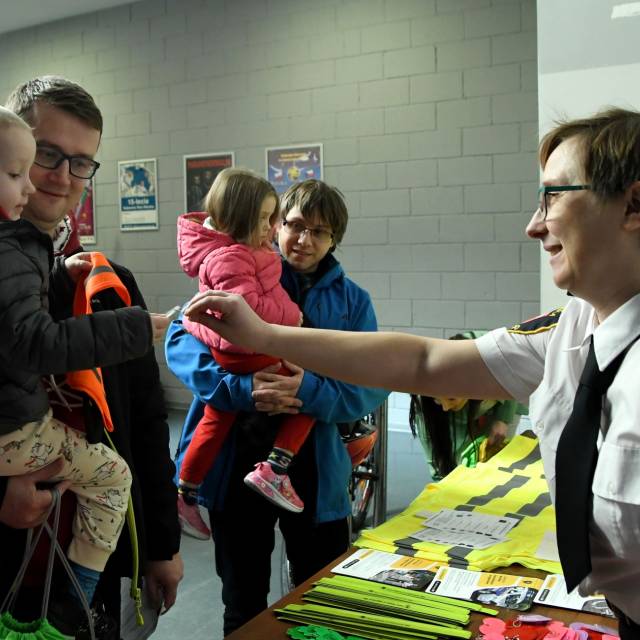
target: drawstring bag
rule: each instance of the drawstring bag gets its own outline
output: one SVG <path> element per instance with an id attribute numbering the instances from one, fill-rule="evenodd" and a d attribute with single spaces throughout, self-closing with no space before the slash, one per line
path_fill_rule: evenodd
<path id="1" fill-rule="evenodd" d="M 40 527 L 28 530 L 24 557 L 15 579 L 0 607 L 0 640 L 74 640 L 71 636 L 64 635 L 52 626 L 47 620 L 55 554 L 57 553 L 59 558 L 80 598 L 82 606 L 87 616 L 90 635 L 91 640 L 95 640 L 93 621 L 89 605 L 68 561 L 57 540 L 60 515 L 60 501 L 61 497 L 57 489 L 52 488 L 52 503 L 46 518 Z M 11 609 L 16 599 L 30 561 L 43 531 L 47 532 L 51 540 L 43 592 L 43 598 L 40 618 L 30 622 L 20 622 L 12 616 Z M 52 512 L 54 513 L 53 527 L 50 527 L 47 521 Z"/>

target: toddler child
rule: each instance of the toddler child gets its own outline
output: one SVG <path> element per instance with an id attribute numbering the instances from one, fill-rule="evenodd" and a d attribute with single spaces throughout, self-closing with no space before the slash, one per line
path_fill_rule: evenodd
<path id="1" fill-rule="evenodd" d="M 297 326 L 303 321 L 300 309 L 289 297 L 280 283 L 282 269 L 280 255 L 271 247 L 278 210 L 278 194 L 269 182 L 248 170 L 229 168 L 219 173 L 205 199 L 206 213 L 183 214 L 178 220 L 178 252 L 182 269 L 190 276 L 198 276 L 200 291 L 218 289 L 241 294 L 250 305 L 264 320 L 272 323 Z M 180 470 L 178 508 L 183 531 L 197 538 L 208 539 L 210 532 L 199 513 L 197 502 L 197 490 L 220 450 L 236 416 L 235 412 L 221 411 L 206 404 L 204 415 L 197 427 L 186 453 Z M 273 448 L 266 461 L 258 463 L 255 468 L 244 480 L 247 485 L 278 506 L 293 512 L 301 512 L 304 506 L 291 484 L 287 471 L 292 459 L 301 447 L 313 425 L 314 419 L 305 415 L 289 415 L 283 418 Z M 272 357 L 248 352 L 226 341 L 209 329 L 184 318 L 185 328 L 208 346 L 219 365 L 236 375 L 255 372 L 280 361 Z M 291 374 L 283 365 L 279 374 Z"/>
<path id="2" fill-rule="evenodd" d="M 90 267 L 87 254 L 53 260 L 52 239 L 20 216 L 34 188 L 29 178 L 29 171 L 34 161 L 36 146 L 30 127 L 17 115 L 0 106 L 0 476 L 16 476 L 36 470 L 59 458 L 64 458 L 63 472 L 53 481 L 68 480 L 78 502 L 68 557 L 90 604 L 99 576 L 115 546 L 124 522 L 131 484 L 131 473 L 125 461 L 111 449 L 101 444 L 89 444 L 85 435 L 52 418 L 41 376 L 91 369 L 86 375 L 94 375 L 101 385 L 99 366 L 107 366 L 142 356 L 152 347 L 152 338 L 160 338 L 170 320 L 137 307 L 100 312 L 55 322 L 48 312 L 48 285 L 68 287 L 71 280 L 79 280 Z"/>

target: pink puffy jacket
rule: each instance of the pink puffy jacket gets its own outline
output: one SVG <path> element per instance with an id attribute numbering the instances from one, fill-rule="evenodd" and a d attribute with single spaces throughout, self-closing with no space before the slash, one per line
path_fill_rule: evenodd
<path id="1" fill-rule="evenodd" d="M 199 276 L 199 291 L 215 289 L 241 294 L 258 315 L 267 322 L 297 327 L 300 320 L 300 309 L 290 298 L 280 283 L 282 269 L 280 256 L 276 252 L 264 248 L 258 249 L 237 243 L 230 235 L 202 226 L 208 216 L 204 213 L 190 213 L 179 216 L 177 226 L 177 246 L 180 265 L 189 277 Z M 244 349 L 225 340 L 214 332 L 200 324 L 192 322 L 185 318 L 184 325 L 187 330 L 210 347 L 223 351 L 238 353 L 248 353 Z"/>

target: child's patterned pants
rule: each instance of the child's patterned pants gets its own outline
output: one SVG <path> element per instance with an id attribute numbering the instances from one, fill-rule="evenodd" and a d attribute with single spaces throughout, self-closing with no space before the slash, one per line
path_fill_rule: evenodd
<path id="1" fill-rule="evenodd" d="M 128 465 L 118 454 L 103 444 L 89 444 L 84 435 L 53 418 L 50 411 L 41 421 L 28 423 L 8 434 L 0 435 L 0 476 L 23 475 L 44 466 L 60 457 L 64 458 L 64 467 L 60 476 L 51 480 L 55 482 L 65 479 L 71 480 L 72 484 L 70 488 L 77 496 L 77 507 L 73 527 L 73 537 L 68 552 L 69 558 L 80 565 L 101 572 L 115 547 L 125 520 L 132 478 Z"/>

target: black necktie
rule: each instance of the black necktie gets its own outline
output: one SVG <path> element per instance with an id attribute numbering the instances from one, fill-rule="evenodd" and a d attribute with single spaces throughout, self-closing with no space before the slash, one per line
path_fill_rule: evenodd
<path id="1" fill-rule="evenodd" d="M 611 384 L 631 344 L 611 362 L 604 371 L 600 372 L 596 360 L 592 335 L 588 355 L 576 394 L 572 412 L 559 439 L 556 456 L 556 520 L 558 549 L 568 592 L 572 590 L 591 572 L 589 537 L 589 523 L 592 513 L 593 498 L 592 483 L 598 455 L 597 440 L 601 420 L 602 398 Z"/>

